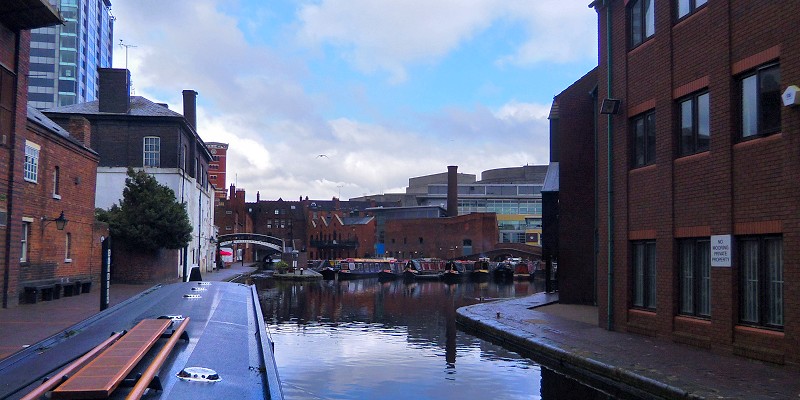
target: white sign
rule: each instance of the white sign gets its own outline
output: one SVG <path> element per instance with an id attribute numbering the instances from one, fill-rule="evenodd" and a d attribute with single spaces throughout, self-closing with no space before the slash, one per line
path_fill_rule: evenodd
<path id="1" fill-rule="evenodd" d="M 711 238 L 710 248 L 711 264 L 712 267 L 731 267 L 733 254 L 732 251 L 732 235 L 713 235 Z"/>

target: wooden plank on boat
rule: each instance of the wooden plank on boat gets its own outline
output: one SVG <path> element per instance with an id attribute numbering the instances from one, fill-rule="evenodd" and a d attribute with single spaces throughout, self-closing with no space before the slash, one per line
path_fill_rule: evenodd
<path id="1" fill-rule="evenodd" d="M 171 319 L 146 319 L 141 321 L 118 341 L 80 370 L 52 392 L 52 399 L 84 399 L 107 398 L 138 363 L 152 347 L 171 323 Z"/>

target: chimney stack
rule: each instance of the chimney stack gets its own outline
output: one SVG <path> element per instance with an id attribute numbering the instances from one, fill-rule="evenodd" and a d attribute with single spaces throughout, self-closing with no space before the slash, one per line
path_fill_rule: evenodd
<path id="1" fill-rule="evenodd" d="M 79 141 L 87 148 L 91 148 L 91 124 L 88 119 L 81 117 L 70 117 L 68 124 L 67 130 L 71 136 Z"/>
<path id="2" fill-rule="evenodd" d="M 183 98 L 184 116 L 186 120 L 193 129 L 197 132 L 196 119 L 196 98 L 198 93 L 193 90 L 183 90 Z"/>
<path id="3" fill-rule="evenodd" d="M 448 177 L 447 196 L 447 213 L 449 217 L 454 217 L 458 216 L 458 187 L 457 166 L 448 166 L 448 172 L 447 179 Z"/>
<path id="4" fill-rule="evenodd" d="M 98 68 L 99 76 L 99 112 L 126 114 L 130 112 L 130 72 L 126 69 L 102 68 Z"/>

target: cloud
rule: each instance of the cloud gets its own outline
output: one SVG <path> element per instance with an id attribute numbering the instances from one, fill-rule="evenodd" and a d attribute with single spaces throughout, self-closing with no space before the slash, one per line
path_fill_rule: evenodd
<path id="1" fill-rule="evenodd" d="M 302 5 L 298 17 L 302 26 L 298 34 L 303 43 L 313 45 L 330 44 L 342 50 L 345 58 L 361 71 L 370 73 L 379 70 L 388 71 L 393 82 L 403 82 L 406 78 L 406 68 L 408 64 L 425 63 L 434 63 L 477 32 L 488 27 L 492 20 L 494 0 L 463 1 L 459 0 L 393 0 L 385 1 L 363 0 L 326 0 L 319 3 Z"/>
<path id="2" fill-rule="evenodd" d="M 511 21 L 523 27 L 528 37 L 520 38 L 516 51 L 497 60 L 498 64 L 529 65 L 541 62 L 564 63 L 587 57 L 596 58 L 596 47 L 590 38 L 596 35 L 596 16 L 586 11 L 587 6 L 582 2 L 566 2 L 562 0 L 388 0 L 384 1 L 364 0 L 325 0 L 302 6 L 298 14 L 301 26 L 298 33 L 301 43 L 314 46 L 329 45 L 342 52 L 344 58 L 360 71 L 370 73 L 383 70 L 388 73 L 392 82 L 401 83 L 407 78 L 407 69 L 410 65 L 435 63 L 481 32 L 500 20 Z"/>
<path id="3" fill-rule="evenodd" d="M 328 198 L 340 194 L 344 198 L 404 189 L 410 177 L 445 172 L 448 165 L 458 165 L 461 172 L 477 174 L 490 169 L 548 162 L 548 105 L 527 99 L 500 99 L 501 105 L 466 104 L 467 99 L 455 98 L 444 108 L 426 108 L 417 104 L 433 91 L 446 99 L 448 87 L 430 86 L 419 92 L 408 83 L 421 65 L 436 71 L 448 56 L 475 43 L 475 39 L 496 28 L 491 36 L 505 41 L 496 59 L 475 60 L 515 70 L 517 75 L 533 64 L 570 63 L 577 59 L 596 59 L 596 14 L 583 3 L 552 0 L 277 0 L 275 7 L 254 1 L 193 0 L 190 6 L 178 1 L 142 0 L 114 2 L 115 38 L 137 47 L 129 48 L 128 61 L 137 95 L 170 104 L 170 108 L 182 113 L 182 89 L 198 90 L 198 130 L 203 140 L 229 143 L 227 183 L 245 189 L 250 202 L 259 191 L 262 199 Z M 508 92 L 507 82 L 499 76 L 464 76 L 464 80 L 450 82 L 482 97 L 499 98 Z M 271 41 L 261 37 L 265 20 L 280 37 Z M 124 49 L 115 46 L 115 67 L 125 66 Z M 392 84 L 375 89 L 373 75 L 386 76 Z M 336 66 L 324 70 L 331 75 L 315 76 L 314 63 Z M 554 93 L 546 93 L 541 101 L 546 103 Z"/>

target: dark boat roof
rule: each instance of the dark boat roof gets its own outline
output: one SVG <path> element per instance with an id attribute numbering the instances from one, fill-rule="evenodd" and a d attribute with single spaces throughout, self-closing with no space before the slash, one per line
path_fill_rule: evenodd
<path id="1" fill-rule="evenodd" d="M 247 285 L 225 282 L 187 282 L 155 287 L 125 302 L 104 311 L 66 330 L 69 334 L 56 335 L 0 361 L 0 398 L 18 399 L 56 372 L 109 337 L 111 333 L 130 329 L 141 320 L 176 315 L 190 318 L 186 331 L 190 341 L 180 340 L 157 375 L 163 388 L 161 391 L 148 390 L 143 399 L 188 399 L 215 398 L 248 399 L 282 399 L 282 393 L 272 351 L 272 343 L 266 328 L 255 288 Z M 179 379 L 176 374 L 186 367 L 203 367 L 215 370 L 221 379 L 217 382 L 193 382 Z M 129 376 L 140 373 L 161 348 L 157 343 Z M 109 398 L 124 398 L 129 389 L 119 388 Z"/>

